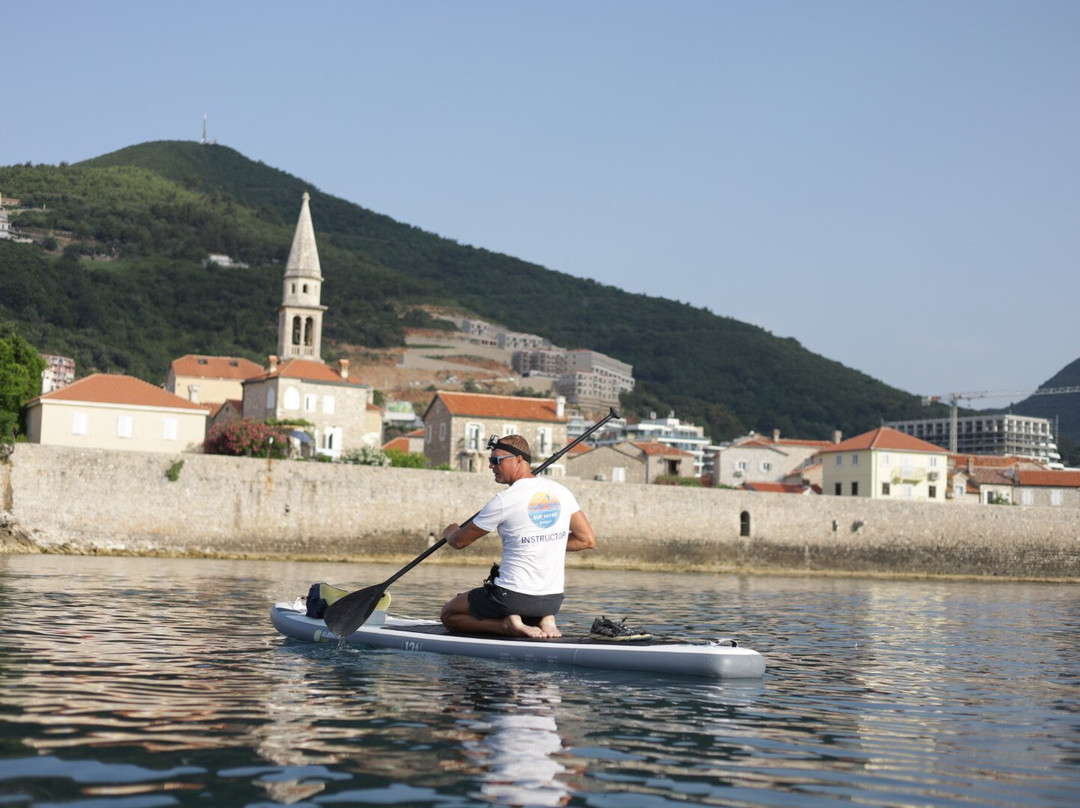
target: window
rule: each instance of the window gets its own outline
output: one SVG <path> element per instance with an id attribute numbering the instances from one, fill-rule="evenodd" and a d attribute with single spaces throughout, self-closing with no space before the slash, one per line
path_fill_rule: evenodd
<path id="1" fill-rule="evenodd" d="M 536 445 L 532 447 L 534 456 L 545 457 L 551 452 L 552 444 L 552 428 L 546 426 L 537 428 L 537 436 Z"/>
<path id="2" fill-rule="evenodd" d="M 465 426 L 465 449 L 468 451 L 478 451 L 481 449 L 482 429 L 482 425 L 478 423 L 467 423 Z"/>
<path id="3" fill-rule="evenodd" d="M 442 442 L 446 440 L 446 423 L 439 423 L 439 441 Z"/>
<path id="4" fill-rule="evenodd" d="M 937 488 L 935 485 L 931 485 L 928 487 L 929 499 L 937 499 Z"/>
<path id="5" fill-rule="evenodd" d="M 133 438 L 133 416 L 127 415 L 121 415 L 117 417 L 117 437 L 127 439 Z"/>
<path id="6" fill-rule="evenodd" d="M 335 412 L 335 396 L 323 396 L 323 413 L 327 415 L 333 415 Z"/>
<path id="7" fill-rule="evenodd" d="M 267 389 L 266 398 L 266 410 L 270 412 L 274 411 L 276 407 L 276 389 L 272 387 Z"/>
<path id="8" fill-rule="evenodd" d="M 881 488 L 881 493 L 883 497 L 889 497 L 891 488 L 889 482 L 883 482 Z"/>
<path id="9" fill-rule="evenodd" d="M 298 390 L 290 387 L 291 388 L 286 389 L 283 399 L 283 408 L 287 410 L 298 410 L 300 406 L 300 396 Z"/>
<path id="10" fill-rule="evenodd" d="M 839 468 L 840 467 L 842 467 L 842 455 L 840 454 L 836 454 L 835 459 L 835 466 Z"/>
<path id="11" fill-rule="evenodd" d="M 342 428 L 331 427 L 327 429 L 324 438 L 324 447 L 327 451 L 335 453 L 339 451 L 342 444 L 343 432 Z"/>
<path id="12" fill-rule="evenodd" d="M 87 414 L 83 412 L 73 412 L 71 420 L 71 433 L 74 435 L 87 435 Z"/>
<path id="13" fill-rule="evenodd" d="M 858 482 L 854 480 L 851 484 L 851 496 L 858 496 Z"/>
<path id="14" fill-rule="evenodd" d="M 879 457 L 879 466 L 889 466 L 889 453 L 882 453 Z"/>
<path id="15" fill-rule="evenodd" d="M 851 458 L 851 462 L 852 466 L 858 466 L 859 464 L 859 455 L 857 454 L 853 454 Z"/>
<path id="16" fill-rule="evenodd" d="M 177 440 L 178 434 L 178 423 L 176 418 L 165 418 L 163 422 L 163 439 L 167 441 L 173 441 Z"/>
<path id="17" fill-rule="evenodd" d="M 834 488 L 834 492 L 835 496 L 842 496 L 842 485 L 840 482 L 836 482 Z"/>
<path id="18" fill-rule="evenodd" d="M 504 436 L 512 434 L 518 434 L 516 425 L 512 424 L 503 424 L 502 431 L 500 436 Z"/>
<path id="19" fill-rule="evenodd" d="M 307 412 L 314 412 L 316 409 L 316 396 L 312 394 L 306 394 L 304 397 L 304 410 Z"/>
<path id="20" fill-rule="evenodd" d="M 1062 506 L 1062 490 L 1052 490 L 1051 493 L 1051 505 L 1056 506 Z"/>
<path id="21" fill-rule="evenodd" d="M 616 483 L 624 483 L 626 480 L 626 467 L 613 467 L 612 472 L 612 481 Z"/>
<path id="22" fill-rule="evenodd" d="M 1032 490 L 1023 490 L 1021 494 L 1021 504 L 1025 506 L 1034 504 L 1034 499 Z"/>
<path id="23" fill-rule="evenodd" d="M 771 472 L 772 468 L 772 463 L 769 461 L 762 461 L 760 465 L 761 471 L 766 472 Z"/>
<path id="24" fill-rule="evenodd" d="M 748 461 L 744 460 L 740 460 L 735 462 L 735 470 L 740 471 L 746 471 L 748 468 Z"/>

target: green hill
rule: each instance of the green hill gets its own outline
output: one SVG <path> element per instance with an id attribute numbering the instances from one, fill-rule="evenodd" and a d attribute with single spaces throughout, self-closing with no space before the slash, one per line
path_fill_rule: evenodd
<path id="1" fill-rule="evenodd" d="M 1030 396 L 1011 407 L 1008 411 L 1019 414 L 1049 419 L 1063 458 L 1073 465 L 1080 465 L 1080 393 L 1057 393 L 1044 395 Z M 1076 359 L 1040 386 L 1046 389 L 1080 387 L 1080 359 Z"/>
<path id="2" fill-rule="evenodd" d="M 0 188 L 28 209 L 13 218 L 14 226 L 36 232 L 50 248 L 0 242 L 0 319 L 16 321 L 21 334 L 42 350 L 75 356 L 81 371 L 121 370 L 161 384 L 170 359 L 188 352 L 236 354 L 262 362 L 274 343 L 281 274 L 304 190 L 309 192 L 326 283 L 323 300 L 332 307 L 323 334 L 329 344 L 377 347 L 401 344 L 405 325 L 422 323 L 421 303 L 451 306 L 520 331 L 539 334 L 566 348 L 591 348 L 632 364 L 639 387 L 622 405 L 628 413 L 668 412 L 705 425 L 714 441 L 778 427 L 785 435 L 824 439 L 838 429 L 851 436 L 888 420 L 947 415 L 945 407 L 923 408 L 919 399 L 749 324 L 682 303 L 638 295 L 434 235 L 319 191 L 299 178 L 247 158 L 230 148 L 187 142 L 155 142 L 135 146 L 71 166 L 12 166 L 0 168 Z M 210 252 L 224 252 L 250 265 L 250 269 L 205 269 L 200 262 Z"/>

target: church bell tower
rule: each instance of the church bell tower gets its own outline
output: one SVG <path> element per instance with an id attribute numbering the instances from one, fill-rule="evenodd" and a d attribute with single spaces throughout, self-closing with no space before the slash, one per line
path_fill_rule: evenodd
<path id="1" fill-rule="evenodd" d="M 305 192 L 295 233 L 285 269 L 283 299 L 278 311 L 278 356 L 283 361 L 295 358 L 302 358 L 321 362 L 321 337 L 323 313 L 327 308 L 320 304 L 322 277 L 309 206 L 310 195 Z"/>

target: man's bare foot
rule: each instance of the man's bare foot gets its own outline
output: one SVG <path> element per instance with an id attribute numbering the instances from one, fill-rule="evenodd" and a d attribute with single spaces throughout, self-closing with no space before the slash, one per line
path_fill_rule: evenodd
<path id="1" fill-rule="evenodd" d="M 524 636 L 534 638 L 543 638 L 548 636 L 542 628 L 524 624 L 519 615 L 508 615 L 504 620 L 503 625 L 509 635 L 514 636 Z"/>
<path id="2" fill-rule="evenodd" d="M 556 624 L 554 616 L 545 616 L 540 621 L 539 627 L 542 632 L 544 637 L 549 638 L 560 638 L 562 635 Z"/>

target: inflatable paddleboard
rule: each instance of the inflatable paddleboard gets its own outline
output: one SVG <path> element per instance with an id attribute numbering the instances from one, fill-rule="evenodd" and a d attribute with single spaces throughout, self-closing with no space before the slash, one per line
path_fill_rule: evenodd
<path id="1" fill-rule="evenodd" d="M 331 632 L 322 619 L 307 616 L 304 601 L 276 603 L 271 610 L 271 620 L 281 635 L 305 642 L 339 642 L 416 653 L 454 654 L 506 661 L 649 672 L 717 678 L 755 678 L 764 675 L 766 661 L 760 653 L 737 645 L 733 641 L 695 642 L 656 638 L 620 642 L 593 638 L 587 635 L 566 635 L 557 639 L 449 634 L 440 622 L 391 616 L 382 608 L 377 609 L 365 623 L 348 637 L 340 638 Z"/>

